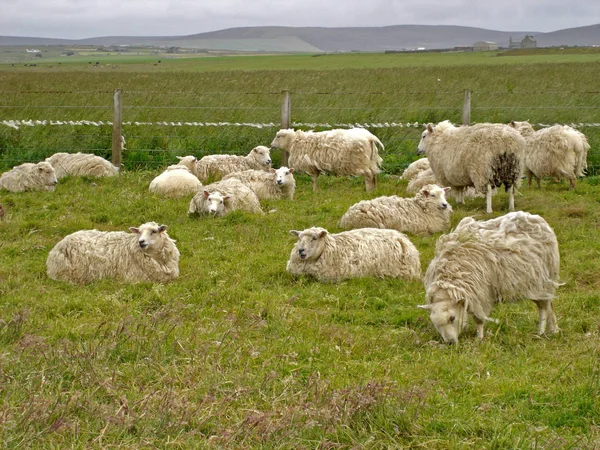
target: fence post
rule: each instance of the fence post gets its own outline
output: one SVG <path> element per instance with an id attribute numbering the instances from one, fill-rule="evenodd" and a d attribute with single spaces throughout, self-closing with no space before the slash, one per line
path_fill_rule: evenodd
<path id="1" fill-rule="evenodd" d="M 114 112 L 113 119 L 112 142 L 112 163 L 119 168 L 121 165 L 122 133 L 122 104 L 121 89 L 115 89 L 114 96 Z"/>
<path id="2" fill-rule="evenodd" d="M 463 125 L 470 125 L 471 121 L 471 93 L 470 89 L 466 89 L 465 92 L 463 107 L 462 120 Z"/>
<path id="3" fill-rule="evenodd" d="M 291 122 L 291 99 L 289 90 L 282 90 L 281 94 L 282 94 L 281 124 L 281 129 L 286 129 L 290 128 Z M 288 162 L 289 154 L 285 149 L 282 153 L 282 161 L 281 165 L 288 167 Z"/>

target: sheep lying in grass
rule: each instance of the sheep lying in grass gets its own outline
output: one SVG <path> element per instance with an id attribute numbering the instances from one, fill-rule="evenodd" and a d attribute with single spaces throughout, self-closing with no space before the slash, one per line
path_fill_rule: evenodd
<path id="1" fill-rule="evenodd" d="M 582 177 L 587 167 L 587 153 L 590 147 L 584 134 L 568 126 L 557 125 L 535 131 L 528 122 L 517 122 L 513 121 L 509 124 L 519 131 L 526 140 L 526 149 L 524 158 L 525 170 L 530 188 L 532 183 L 532 176 L 536 176 L 538 188 L 541 187 L 541 177 L 547 177 L 564 178 L 569 180 L 571 189 L 575 189 L 577 177 Z"/>
<path id="2" fill-rule="evenodd" d="M 53 191 L 57 183 L 57 179 L 54 168 L 47 162 L 40 162 L 36 164 L 25 163 L 15 167 L 9 171 L 4 173 L 0 177 L 0 189 L 4 189 L 13 192 L 19 192 L 39 190 L 44 190 Z"/>
<path id="3" fill-rule="evenodd" d="M 364 200 L 352 205 L 340 220 L 340 227 L 347 229 L 366 228 L 382 228 L 393 229 L 401 232 L 421 235 L 435 233 L 448 229 L 450 225 L 450 215 L 452 208 L 446 201 L 445 194 L 449 189 L 432 184 L 424 186 L 413 198 L 404 198 L 396 196 L 384 196 L 369 200 Z"/>
<path id="4" fill-rule="evenodd" d="M 271 165 L 270 149 L 264 146 L 257 146 L 251 150 L 249 154 L 245 156 L 233 155 L 209 155 L 202 158 L 197 162 L 196 169 L 196 174 L 202 182 L 206 182 L 210 179 L 219 179 L 230 173 L 253 169 L 260 170 L 268 170 Z"/>
<path id="5" fill-rule="evenodd" d="M 177 164 L 168 166 L 166 170 L 152 180 L 149 186 L 149 191 L 157 194 L 173 198 L 182 197 L 195 194 L 202 187 L 202 183 L 198 179 L 186 166 Z"/>
<path id="6" fill-rule="evenodd" d="M 179 166 L 183 166 L 189 169 L 189 171 L 197 177 L 197 167 L 198 159 L 194 156 L 191 155 L 183 157 L 179 156 L 176 156 L 179 162 L 176 164 Z"/>
<path id="7" fill-rule="evenodd" d="M 406 192 L 413 195 L 420 191 L 425 186 L 431 184 L 441 184 L 435 177 L 432 170 L 430 168 L 420 172 L 410 180 L 406 188 Z M 479 193 L 472 187 L 468 187 L 462 191 L 463 199 L 481 197 L 485 196 L 481 193 Z M 451 198 L 455 196 L 453 191 L 451 190 L 446 193 L 446 198 Z M 496 193 L 496 187 L 491 190 Z"/>
<path id="8" fill-rule="evenodd" d="M 290 169 L 286 167 L 282 167 L 276 170 L 272 168 L 270 171 L 250 170 L 239 172 L 235 172 L 224 177 L 224 180 L 232 178 L 236 178 L 253 190 L 260 200 L 267 199 L 286 199 L 293 200 L 296 185 L 293 174 L 295 169 Z"/>
<path id="9" fill-rule="evenodd" d="M 349 130 L 337 129 L 320 132 L 304 131 L 288 129 L 280 130 L 272 142 L 271 147 L 282 149 L 289 153 L 289 165 L 297 170 L 308 173 L 312 178 L 313 190 L 317 192 L 317 179 L 322 172 L 343 176 L 364 176 L 367 192 L 376 188 L 376 175 L 382 162 L 378 152 L 378 146 L 383 149 L 383 145 L 380 140 L 366 129 L 355 128 Z"/>
<path id="10" fill-rule="evenodd" d="M 418 154 L 427 154 L 431 168 L 436 178 L 442 185 L 451 187 L 457 191 L 456 198 L 459 203 L 464 203 L 463 190 L 472 185 L 477 192 L 486 192 L 486 212 L 492 213 L 492 188 L 504 185 L 509 194 L 509 210 L 514 210 L 514 187 L 520 186 L 525 141 L 517 131 L 508 125 L 484 123 L 472 126 L 455 127 L 447 120 L 435 126 L 429 124 L 423 133 L 418 148 Z"/>
<path id="11" fill-rule="evenodd" d="M 103 158 L 92 154 L 87 154 L 79 152 L 74 154 L 61 152 L 62 153 L 56 153 L 44 160 L 51 164 L 55 170 L 57 179 L 63 178 L 68 175 L 79 176 L 99 177 L 114 176 L 118 175 L 119 169 L 110 162 Z"/>
<path id="12" fill-rule="evenodd" d="M 77 284 L 84 284 L 104 278 L 112 278 L 127 282 L 149 282 L 162 283 L 170 281 L 180 276 L 178 265 L 180 254 L 174 242 L 166 232 L 166 225 L 160 225 L 149 221 L 138 228 L 130 227 L 132 233 L 118 232 L 104 232 L 96 230 L 84 230 L 73 233 L 64 238 L 51 250 L 47 259 L 47 273 L 50 278 Z"/>
<path id="13" fill-rule="evenodd" d="M 456 343 L 461 330 L 467 325 L 468 315 L 472 315 L 477 326 L 477 335 L 481 340 L 484 336 L 484 325 L 486 321 L 495 321 L 488 316 L 494 305 L 502 301 L 514 302 L 526 297 L 533 300 L 539 308 L 539 334 L 544 334 L 547 322 L 552 333 L 559 331 L 552 307 L 555 291 L 559 285 L 559 251 L 556 237 L 552 229 L 542 217 L 519 211 L 486 221 L 476 221 L 471 217 L 464 218 L 453 232 L 440 237 L 436 244 L 435 256 L 428 267 L 424 279 L 427 304 L 418 306 L 430 311 L 430 318 L 445 342 Z"/>
<path id="14" fill-rule="evenodd" d="M 397 231 L 368 228 L 348 231 L 337 234 L 330 234 L 324 228 L 314 227 L 301 231 L 289 231 L 299 239 L 291 253 L 287 266 L 287 271 L 294 276 L 309 275 L 323 282 L 337 282 L 345 279 L 361 277 L 398 277 L 406 279 L 418 279 L 421 273 L 419 252 L 406 236 Z"/>
<path id="15" fill-rule="evenodd" d="M 409 165 L 403 172 L 400 178 L 407 181 L 411 181 L 421 173 L 424 171 L 430 170 L 430 164 L 428 158 L 420 158 Z"/>
<path id="16" fill-rule="evenodd" d="M 206 186 L 195 195 L 189 204 L 188 215 L 210 215 L 216 217 L 221 217 L 226 215 L 235 210 L 240 210 L 254 213 L 263 214 L 257 195 L 247 186 L 239 180 L 235 178 L 230 178 Z"/>

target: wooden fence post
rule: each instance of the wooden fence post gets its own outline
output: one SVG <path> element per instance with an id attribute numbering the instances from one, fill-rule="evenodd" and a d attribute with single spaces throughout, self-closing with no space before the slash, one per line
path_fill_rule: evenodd
<path id="1" fill-rule="evenodd" d="M 117 167 L 121 167 L 122 131 L 122 104 L 121 89 L 115 89 L 114 96 L 114 112 L 113 119 L 112 142 L 112 163 Z"/>
<path id="2" fill-rule="evenodd" d="M 290 128 L 291 124 L 291 99 L 289 90 L 282 90 L 281 94 L 282 94 L 281 124 L 281 129 L 286 129 Z M 282 153 L 282 161 L 281 165 L 288 167 L 288 162 L 289 154 L 285 149 Z"/>
<path id="3" fill-rule="evenodd" d="M 466 89 L 465 92 L 463 107 L 462 120 L 463 125 L 470 125 L 471 121 L 471 93 L 470 89 Z"/>

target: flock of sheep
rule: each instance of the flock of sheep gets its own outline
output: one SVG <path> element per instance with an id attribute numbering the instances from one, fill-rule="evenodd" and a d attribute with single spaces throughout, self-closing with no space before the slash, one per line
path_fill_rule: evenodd
<path id="1" fill-rule="evenodd" d="M 351 206 L 339 221 L 340 227 L 349 231 L 334 234 L 321 227 L 289 231 L 297 240 L 287 264 L 287 271 L 294 276 L 309 275 L 324 283 L 359 277 L 397 277 L 405 279 L 421 279 L 420 253 L 405 234 L 425 235 L 449 230 L 452 210 L 445 197 L 453 194 L 459 204 L 468 196 L 486 195 L 487 212 L 492 212 L 492 196 L 502 184 L 509 193 L 509 211 L 514 210 L 514 189 L 519 186 L 523 176 L 539 178 L 549 176 L 569 179 L 571 189 L 584 173 L 589 146 L 584 135 L 569 127 L 559 125 L 536 131 L 526 122 L 513 122 L 509 125 L 490 123 L 457 127 L 446 121 L 435 125 L 427 125 L 417 149 L 428 156 L 411 164 L 402 175 L 414 197 L 387 196 L 361 201 Z M 539 311 L 539 333 L 559 331 L 551 304 L 559 281 L 559 252 L 555 233 L 542 217 L 517 210 L 486 222 L 464 217 L 453 231 L 441 236 L 436 243 L 435 255 L 423 277 L 427 304 L 419 306 L 430 311 L 430 319 L 445 342 L 455 343 L 469 316 L 474 318 L 479 338 L 483 338 L 483 327 L 495 303 L 529 298 L 537 304 Z M 269 147 L 258 146 L 245 155 L 210 155 L 199 160 L 193 156 L 178 157 L 179 161 L 152 180 L 148 189 L 155 194 L 171 197 L 192 196 L 187 214 L 220 217 L 238 209 L 263 215 L 260 201 L 264 199 L 294 200 L 295 186 L 294 171 L 309 173 L 315 191 L 320 173 L 347 176 L 364 176 L 367 191 L 374 189 L 382 160 L 378 153 L 384 144 L 366 129 L 347 130 L 338 129 L 323 132 L 279 130 L 270 146 L 289 152 L 289 167 L 272 168 Z M 126 232 L 79 231 L 65 237 L 49 252 L 46 271 L 50 278 L 80 284 L 103 278 L 113 278 L 128 282 L 167 282 L 179 277 L 179 251 L 163 225 L 150 222 Z M 116 176 L 119 169 L 96 155 L 58 153 L 37 164 L 22 164 L 0 176 L 0 188 L 15 192 L 46 189 L 53 190 L 59 178 L 67 175 Z"/>

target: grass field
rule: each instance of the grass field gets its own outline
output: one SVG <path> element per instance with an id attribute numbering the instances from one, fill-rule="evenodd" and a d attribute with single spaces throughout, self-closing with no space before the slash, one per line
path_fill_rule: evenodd
<path id="1" fill-rule="evenodd" d="M 325 285 L 306 278 L 294 279 L 284 271 L 294 240 L 287 231 L 316 225 L 338 232 L 338 220 L 353 202 L 382 195 L 405 195 L 405 183 L 394 175 L 415 158 L 419 128 L 373 128 L 387 146 L 377 190 L 366 195 L 362 179 L 322 177 L 320 193 L 312 193 L 308 176 L 298 175 L 295 201 L 264 201 L 265 216 L 235 213 L 221 219 L 187 218 L 188 199 L 166 200 L 149 194 L 148 183 L 178 153 L 245 152 L 254 145 L 269 144 L 277 128 L 128 126 L 123 172 L 115 179 L 66 178 L 50 193 L 0 193 L 7 214 L 0 220 L 0 440 L 3 448 L 357 448 L 490 448 L 597 449 L 600 444 L 600 269 L 600 178 L 589 175 L 573 190 L 547 179 L 542 190 L 522 188 L 515 207 L 543 216 L 555 230 L 560 244 L 562 285 L 555 306 L 561 333 L 550 337 L 537 337 L 537 312 L 532 302 L 497 306 L 492 314 L 501 324 L 487 324 L 485 340 L 478 342 L 472 325 L 455 347 L 442 344 L 426 313 L 415 306 L 425 302 L 422 283 L 396 280 L 361 279 Z M 110 66 L 39 64 L 35 67 L 0 66 L 0 119 L 112 120 L 112 89 L 124 89 L 124 121 L 207 121 L 279 122 L 281 89 L 292 90 L 292 117 L 294 122 L 421 122 L 460 119 L 464 88 L 473 89 L 473 121 L 600 122 L 596 55 L 496 56 L 492 55 L 356 55 L 233 57 Z M 48 280 L 44 269 L 48 251 L 64 236 L 79 229 L 123 230 L 151 220 L 166 224 L 181 253 L 180 278 L 166 285 L 132 285 L 106 280 L 81 287 Z M 38 126 L 15 129 L 0 125 L 0 163 L 3 170 L 18 161 L 37 160 L 59 150 L 90 150 L 109 157 L 110 127 Z M 465 216 L 487 217 L 483 198 L 455 207 L 452 226 Z M 420 251 L 424 270 L 432 258 L 437 235 L 410 238 Z M 583 129 L 591 142 L 590 164 L 600 164 L 600 134 L 594 126 Z M 507 210 L 507 195 L 500 192 L 494 199 L 495 217 Z"/>

